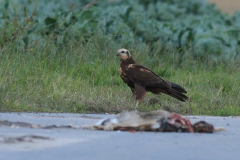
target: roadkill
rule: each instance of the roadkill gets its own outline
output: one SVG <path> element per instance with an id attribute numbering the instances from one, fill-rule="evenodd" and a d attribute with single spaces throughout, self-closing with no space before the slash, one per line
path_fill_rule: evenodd
<path id="1" fill-rule="evenodd" d="M 103 119 L 96 124 L 88 127 L 89 129 L 102 130 L 115 131 L 115 130 L 135 132 L 138 131 L 144 131 L 165 132 L 188 132 L 193 133 L 191 132 L 206 133 L 211 133 L 226 130 L 222 127 L 215 127 L 211 124 L 208 123 L 204 121 L 200 121 L 196 123 L 192 124 L 191 123 L 189 119 L 185 118 L 178 114 L 162 110 L 156 110 L 158 111 L 144 112 L 133 111 L 127 112 L 129 111 L 124 111 L 118 115 L 114 118 Z"/>

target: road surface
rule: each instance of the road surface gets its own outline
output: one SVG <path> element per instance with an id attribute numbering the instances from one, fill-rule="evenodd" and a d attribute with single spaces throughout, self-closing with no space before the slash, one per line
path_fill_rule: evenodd
<path id="1" fill-rule="evenodd" d="M 226 131 L 211 134 L 189 133 L 170 133 L 148 132 L 138 132 L 134 133 L 119 131 L 102 131 L 79 129 L 77 128 L 90 124 L 94 124 L 101 119 L 116 116 L 108 114 L 86 114 L 48 113 L 0 113 L 0 122 L 4 121 L 10 123 L 10 125 L 0 125 L 0 160 L 66 160 L 127 160 L 141 159 L 151 160 L 151 159 L 166 160 L 240 160 L 240 117 L 221 117 L 199 116 L 187 116 L 192 123 L 203 120 L 216 126 L 224 127 Z M 37 128 L 29 128 L 27 124 L 21 124 L 18 126 L 9 122 L 26 122 L 32 124 L 38 124 L 42 126 L 50 125 L 61 126 L 70 126 L 59 128 L 47 128 L 43 129 Z"/>

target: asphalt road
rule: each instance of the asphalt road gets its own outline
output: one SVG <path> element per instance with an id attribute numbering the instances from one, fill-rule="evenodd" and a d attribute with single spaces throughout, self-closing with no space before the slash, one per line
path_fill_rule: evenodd
<path id="1" fill-rule="evenodd" d="M 240 117 L 220 117 L 198 116 L 187 116 L 193 122 L 204 120 L 216 126 L 225 127 L 226 131 L 211 134 L 189 133 L 170 133 L 148 132 L 138 132 L 134 133 L 119 131 L 100 131 L 79 129 L 67 128 L 41 129 L 36 129 L 25 127 L 11 126 L 0 126 L 0 160 L 75 160 L 112 160 L 145 159 L 149 160 L 153 159 L 166 160 L 233 160 L 240 160 Z M 31 113 L 0 113 L 0 121 L 7 120 L 13 122 L 26 122 L 31 124 L 50 125 L 70 125 L 77 128 L 89 124 L 94 124 L 102 118 L 113 117 L 114 115 L 79 114 Z"/>

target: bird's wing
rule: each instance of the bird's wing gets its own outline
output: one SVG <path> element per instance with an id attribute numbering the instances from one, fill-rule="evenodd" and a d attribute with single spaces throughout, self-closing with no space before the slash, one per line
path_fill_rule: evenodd
<path id="1" fill-rule="evenodd" d="M 121 67 L 119 67 L 119 70 L 120 76 L 125 83 L 130 87 L 132 92 L 133 92 L 134 94 L 135 90 L 134 82 L 130 80 L 127 76 L 123 74 Z"/>
<path id="2" fill-rule="evenodd" d="M 125 72 L 126 72 L 126 76 L 132 81 L 137 84 L 144 87 L 154 87 L 167 88 L 171 88 L 171 83 L 159 77 L 158 75 L 148 68 L 141 65 L 135 64 L 129 64 L 127 68 Z"/>
<path id="3" fill-rule="evenodd" d="M 134 99 L 139 101 L 143 101 L 145 96 L 146 96 L 146 93 L 145 88 L 141 87 L 140 85 L 136 84 L 127 77 L 122 71 L 121 67 L 119 67 L 119 69 L 120 75 L 123 81 L 130 87 L 133 94 Z"/>

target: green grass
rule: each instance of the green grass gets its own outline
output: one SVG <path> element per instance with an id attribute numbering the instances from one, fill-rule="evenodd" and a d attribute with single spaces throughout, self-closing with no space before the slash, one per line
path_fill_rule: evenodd
<path id="1" fill-rule="evenodd" d="M 208 115 L 240 115 L 240 86 L 239 82 L 240 76 L 240 68 L 238 60 L 213 61 L 207 58 L 208 56 L 204 59 L 191 56 L 191 50 L 185 51 L 183 60 L 176 51 L 163 50 L 157 47 L 151 48 L 147 45 L 136 43 L 115 42 L 110 39 L 98 35 L 93 37 L 87 42 L 83 40 L 70 40 L 64 45 L 55 44 L 53 40 L 39 41 L 34 45 L 26 49 L 23 43 L 13 44 L 7 44 L 0 49 L 0 112 L 16 111 L 19 112 L 23 111 L 32 112 L 63 112 L 86 113 L 117 113 L 123 110 L 136 110 L 147 111 L 160 109 L 164 109 L 182 114 L 197 115 L 205 114 Z M 116 56 L 116 51 L 122 47 L 129 49 L 133 57 L 137 62 L 150 68 L 165 79 L 181 85 L 187 89 L 190 102 L 183 103 L 165 95 L 154 95 L 149 92 L 144 102 L 137 106 L 133 100 L 130 90 L 120 77 L 118 72 L 119 60 Z"/>

